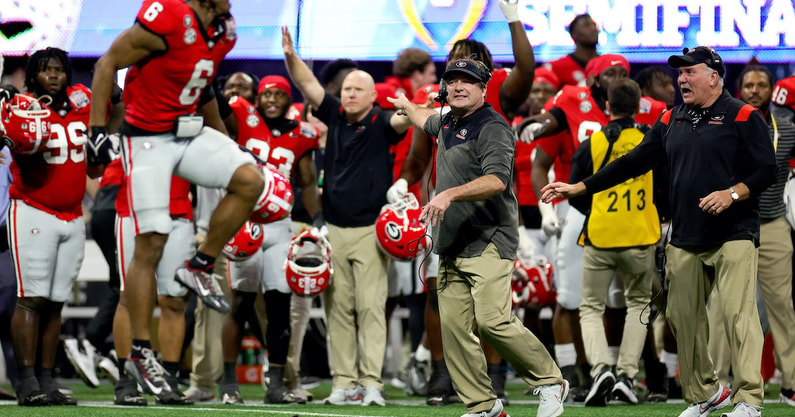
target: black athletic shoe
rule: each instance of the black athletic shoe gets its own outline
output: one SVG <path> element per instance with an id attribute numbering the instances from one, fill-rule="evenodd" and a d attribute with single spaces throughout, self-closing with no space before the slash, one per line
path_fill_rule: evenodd
<path id="1" fill-rule="evenodd" d="M 228 314 L 231 310 L 230 306 L 219 289 L 215 285 L 211 274 L 206 272 L 189 268 L 186 263 L 175 271 L 175 279 L 178 283 L 197 295 L 207 307 L 217 311 L 223 314 Z"/>
<path id="2" fill-rule="evenodd" d="M 125 406 L 146 406 L 148 403 L 146 399 L 142 397 L 137 388 L 137 383 L 133 380 L 126 377 L 117 381 L 114 388 L 115 393 L 114 404 Z"/>
<path id="3" fill-rule="evenodd" d="M 613 398 L 622 402 L 630 404 L 638 404 L 638 399 L 634 389 L 634 382 L 627 375 L 622 373 L 617 376 L 615 384 L 612 391 Z"/>
<path id="4" fill-rule="evenodd" d="M 179 390 L 179 382 L 177 377 L 171 375 L 166 371 L 164 375 L 166 382 L 170 388 L 170 391 L 164 392 L 156 397 L 157 403 L 167 405 L 194 405 L 193 401 L 185 396 L 184 393 Z"/>
<path id="5" fill-rule="evenodd" d="M 452 384 L 451 378 L 447 369 L 443 361 L 434 361 L 433 368 L 428 385 L 428 395 L 425 403 L 430 406 L 444 406 L 450 403 L 450 397 L 455 394 Z"/>
<path id="6" fill-rule="evenodd" d="M 66 395 L 57 390 L 53 390 L 47 394 L 47 398 L 49 405 L 58 406 L 76 406 L 78 402 L 72 397 Z"/>
<path id="7" fill-rule="evenodd" d="M 609 366 L 605 366 L 599 373 L 594 380 L 590 390 L 585 399 L 585 406 L 605 406 L 607 403 L 608 395 L 612 392 L 616 382 L 616 378 Z"/>
<path id="8" fill-rule="evenodd" d="M 49 405 L 49 396 L 45 393 L 40 390 L 35 390 L 25 395 L 21 395 L 17 397 L 18 405 L 23 406 L 45 406 Z"/>

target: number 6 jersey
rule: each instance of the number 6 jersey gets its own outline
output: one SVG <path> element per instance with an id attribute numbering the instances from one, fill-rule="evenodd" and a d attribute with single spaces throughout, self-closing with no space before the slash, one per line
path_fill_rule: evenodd
<path id="1" fill-rule="evenodd" d="M 181 0 L 145 0 L 135 21 L 148 31 L 161 37 L 165 42 L 167 50 L 133 66 L 128 72 L 123 96 L 126 108 L 125 121 L 135 127 L 152 132 L 165 132 L 171 130 L 177 116 L 195 112 L 202 89 L 214 78 L 217 66 L 235 44 L 236 38 L 235 24 L 230 15 L 224 22 L 225 26 L 219 39 L 214 39 L 203 27 L 191 8 Z"/>

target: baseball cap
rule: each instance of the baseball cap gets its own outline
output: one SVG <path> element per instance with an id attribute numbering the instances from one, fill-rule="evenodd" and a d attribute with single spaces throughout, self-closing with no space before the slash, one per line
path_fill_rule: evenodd
<path id="1" fill-rule="evenodd" d="M 596 77 L 609 67 L 616 66 L 623 66 L 630 73 L 630 66 L 626 58 L 621 55 L 615 54 L 603 54 L 605 55 L 600 55 L 590 60 L 586 66 L 585 70 L 587 78 L 592 75 Z"/>
<path id="2" fill-rule="evenodd" d="M 683 55 L 671 55 L 668 60 L 668 65 L 673 68 L 679 68 L 685 66 L 691 66 L 703 63 L 717 72 L 721 78 L 725 75 L 725 68 L 722 60 L 718 53 L 712 48 L 704 46 L 699 46 L 691 50 L 687 48 L 683 49 Z"/>
<path id="3" fill-rule="evenodd" d="M 482 83 L 486 83 L 492 77 L 488 71 L 483 72 L 479 66 L 475 64 L 475 61 L 467 59 L 461 59 L 449 63 L 442 77 L 442 79 L 446 80 L 454 74 L 463 74 L 473 79 Z"/>
<path id="4" fill-rule="evenodd" d="M 264 77 L 263 77 L 258 86 L 257 94 L 261 94 L 265 90 L 271 88 L 276 88 L 281 90 L 285 92 L 289 97 L 291 94 L 291 88 L 290 84 L 287 79 L 281 76 L 275 75 L 269 75 Z"/>
<path id="5" fill-rule="evenodd" d="M 534 82 L 546 82 L 551 85 L 557 90 L 560 86 L 560 82 L 558 76 L 554 72 L 547 68 L 543 67 L 539 67 L 534 70 Z"/>

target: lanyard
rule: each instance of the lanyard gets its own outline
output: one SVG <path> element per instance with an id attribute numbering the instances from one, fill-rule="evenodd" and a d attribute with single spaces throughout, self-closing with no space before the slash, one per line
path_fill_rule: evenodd
<path id="1" fill-rule="evenodd" d="M 773 128 L 774 131 L 773 140 L 774 151 L 777 150 L 777 147 L 779 139 L 779 134 L 777 126 L 777 123 L 774 116 L 772 112 L 771 111 L 770 115 Z"/>

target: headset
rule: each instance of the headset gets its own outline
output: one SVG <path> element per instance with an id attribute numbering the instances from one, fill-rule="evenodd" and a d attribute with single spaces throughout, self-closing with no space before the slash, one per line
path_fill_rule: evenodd
<path id="1" fill-rule="evenodd" d="M 447 83 L 445 79 L 445 76 L 452 67 L 459 66 L 474 65 L 478 71 L 478 75 L 481 80 L 483 85 L 485 86 L 491 78 L 491 72 L 482 62 L 474 59 L 460 59 L 453 61 L 448 64 L 439 84 L 439 93 L 434 100 L 442 104 L 442 108 L 447 102 L 448 93 L 447 88 Z"/>

